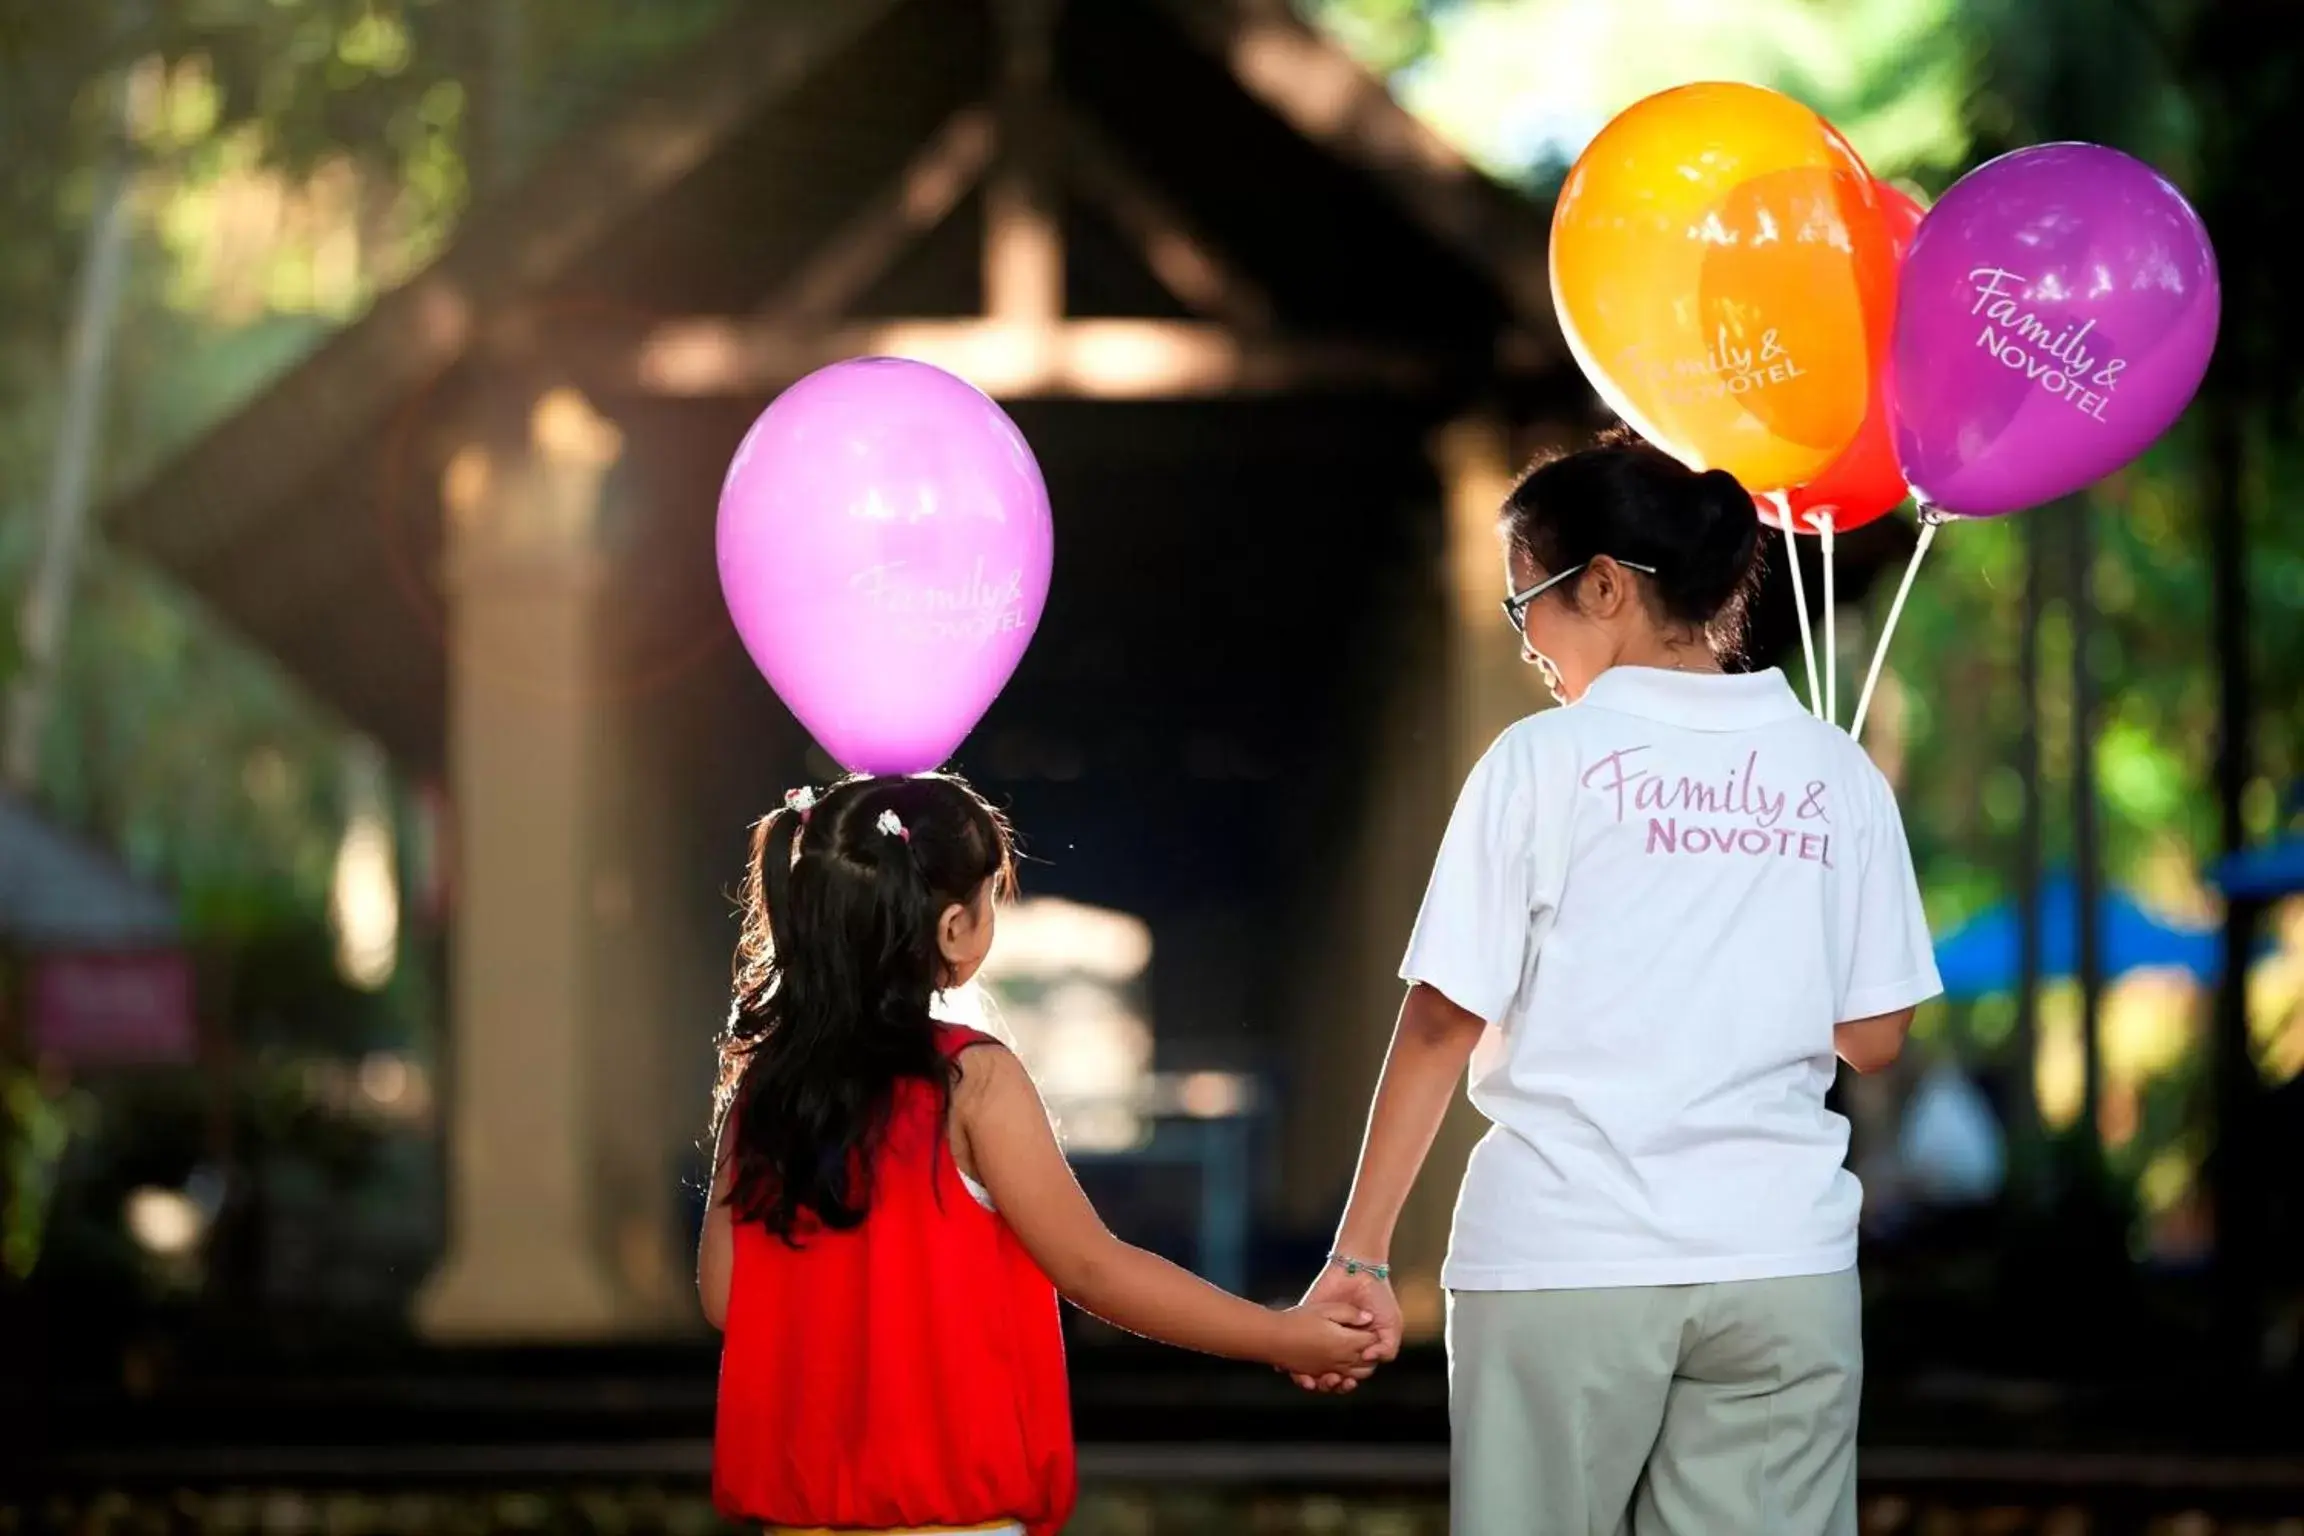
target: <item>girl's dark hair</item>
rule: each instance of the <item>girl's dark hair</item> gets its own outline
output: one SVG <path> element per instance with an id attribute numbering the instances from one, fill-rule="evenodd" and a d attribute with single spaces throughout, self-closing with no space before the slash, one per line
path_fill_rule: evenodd
<path id="1" fill-rule="evenodd" d="M 1722 470 L 1696 472 L 1631 433 L 1619 429 L 1594 446 L 1534 463 L 1503 503 L 1502 521 L 1511 544 L 1548 574 L 1566 571 L 1603 555 L 1655 570 L 1646 585 L 1664 621 L 1706 632 L 1716 652 L 1733 655 L 1741 645 L 1746 610 L 1758 583 L 1760 526 L 1753 499 L 1734 476 Z M 1563 584 L 1572 601 L 1578 580 Z"/>
<path id="2" fill-rule="evenodd" d="M 870 1206 L 872 1165 L 903 1082 L 925 1082 L 947 1108 L 957 1071 L 939 1045 L 930 999 L 947 982 L 936 930 L 947 907 L 1005 894 L 1013 879 L 1011 832 L 1003 817 L 956 776 L 851 777 L 824 791 L 807 814 L 788 807 L 763 818 L 753 829 L 735 966 L 733 1006 L 721 1046 L 713 1135 L 733 1117 L 731 1207 L 740 1219 L 759 1221 L 790 1243 L 818 1224 L 837 1231 L 858 1226 Z M 891 812 L 904 834 L 882 827 Z"/>

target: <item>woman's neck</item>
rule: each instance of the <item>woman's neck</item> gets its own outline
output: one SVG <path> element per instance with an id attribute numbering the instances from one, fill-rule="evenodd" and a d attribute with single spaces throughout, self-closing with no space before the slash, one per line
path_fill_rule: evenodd
<path id="1" fill-rule="evenodd" d="M 1615 659 L 1615 665 L 1694 673 L 1719 673 L 1724 669 L 1707 640 L 1681 641 L 1658 635 L 1647 635 L 1628 643 Z"/>

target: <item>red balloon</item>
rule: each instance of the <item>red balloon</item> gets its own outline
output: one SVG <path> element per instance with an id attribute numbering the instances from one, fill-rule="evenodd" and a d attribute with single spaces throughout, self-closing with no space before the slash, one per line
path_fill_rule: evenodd
<path id="1" fill-rule="evenodd" d="M 1784 492 L 1796 532 L 1817 533 L 1816 517 L 1828 514 L 1837 534 L 1880 519 L 1902 503 L 1909 493 L 1896 456 L 1889 396 L 1891 355 L 1885 346 L 1876 353 L 1883 363 L 1875 377 L 1863 425 L 1843 453 L 1808 483 Z M 1908 195 L 1885 183 L 1875 183 L 1881 213 L 1899 268 L 1926 211 Z M 1784 525 L 1772 500 L 1759 497 L 1762 519 L 1773 527 Z"/>

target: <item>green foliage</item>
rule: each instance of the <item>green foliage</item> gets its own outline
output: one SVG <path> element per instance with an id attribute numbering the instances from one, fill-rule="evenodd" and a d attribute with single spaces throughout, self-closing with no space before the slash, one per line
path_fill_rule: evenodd
<path id="1" fill-rule="evenodd" d="M 1448 8 L 1444 0 L 1314 0 L 1309 8 L 1314 18 L 1369 68 L 1389 77 L 1428 57 L 1436 45 L 1435 13 Z"/>
<path id="2" fill-rule="evenodd" d="M 0 0 L 0 358 L 0 612 L 14 615 L 38 553 L 57 417 L 62 343 L 102 170 L 124 162 L 132 176 L 130 274 L 114 324 L 97 481 L 99 505 L 218 421 L 444 245 L 471 194 L 483 148 L 502 149 L 507 175 L 727 10 L 716 0 Z M 106 545 L 98 528 L 85 549 L 41 767 L 43 804 L 181 896 L 188 932 L 210 967 L 203 998 L 226 1009 L 243 1050 L 232 1110 L 244 1169 L 270 1159 L 337 1190 L 374 1161 L 376 1135 L 313 1102 L 303 1067 L 311 1054 L 417 1046 L 436 997 L 421 951 L 404 952 L 400 975 L 380 997 L 352 993 L 336 980 L 324 910 L 344 806 L 344 728 L 176 584 Z M 205 1102 L 123 1107 L 103 1094 L 106 1130 L 91 1129 L 95 1101 L 0 1060 L 0 1282 L 44 1264 L 95 1298 L 140 1263 L 118 1229 L 123 1180 L 181 1181 Z M 0 692 L 13 683 L 21 660 L 15 623 L 0 627 Z M 152 1093 L 199 1093 L 195 1079 L 159 1074 Z M 88 1158 L 123 1160 L 55 1193 Z M 101 1337 L 120 1319 L 94 1305 Z"/>
<path id="3" fill-rule="evenodd" d="M 1832 116 L 1879 167 L 1902 172 L 1951 164 L 1966 148 L 1959 96 L 1967 78 L 1965 46 L 1953 25 L 1958 0 L 1860 0 L 1823 6 L 1812 0 L 1738 0 L 1737 4 L 1702 5 L 1680 0 L 1613 0 L 1606 6 L 1551 0 L 1308 0 L 1307 11 L 1373 69 L 1389 74 L 1407 101 L 1491 171 L 1542 189 L 1558 181 L 1570 152 L 1617 110 L 1654 91 L 1696 79 L 1731 78 L 1784 88 Z"/>
<path id="4" fill-rule="evenodd" d="M 33 1071 L 0 1064 L 0 1197 L 0 1278 L 25 1279 L 35 1271 L 44 1245 L 65 1152 L 77 1129 L 82 1129 L 90 1111 L 85 1097 Z"/>
<path id="5" fill-rule="evenodd" d="M 719 0 L 0 0 L 0 282 L 0 608 L 13 613 L 40 543 L 39 499 L 50 475 L 62 330 L 72 299 L 97 171 L 122 137 L 108 87 L 128 79 L 136 237 L 129 289 L 116 321 L 98 495 L 115 495 L 239 405 L 387 286 L 438 252 L 469 196 L 480 137 L 527 157 L 611 102 L 633 75 L 693 40 L 727 10 Z M 334 788 L 340 726 L 171 583 L 110 552 L 98 537 L 81 564 L 60 698 L 44 745 L 43 796 L 60 816 L 126 851 L 137 866 L 186 892 L 194 920 L 244 931 L 254 912 L 318 914 L 341 811 Z M 231 218 L 314 223 L 312 231 L 250 251 L 217 243 L 216 228 Z M 338 273 L 344 237 L 326 222 L 357 224 L 357 270 Z M 14 625 L 0 639 L 0 688 L 16 674 Z"/>

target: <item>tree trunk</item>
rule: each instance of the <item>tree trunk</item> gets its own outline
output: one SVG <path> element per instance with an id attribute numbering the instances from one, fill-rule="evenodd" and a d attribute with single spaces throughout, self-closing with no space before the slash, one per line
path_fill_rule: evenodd
<path id="1" fill-rule="evenodd" d="M 2007 1107 L 2011 1145 L 2027 1154 L 2037 1154 L 2041 1145 L 2037 1099 L 2038 1010 L 2043 950 L 2041 928 L 2044 827 L 2042 749 L 2039 722 L 2040 688 L 2040 639 L 2045 600 L 2045 579 L 2040 518 L 2024 521 L 2025 575 L 2018 656 L 2019 732 L 2017 764 L 2023 788 L 2015 877 L 2018 924 L 2018 980 L 2012 1051 L 2014 1058 L 2013 1088 Z M 2025 1156 L 2020 1164 L 2038 1172 L 2037 1157 Z"/>
<path id="2" fill-rule="evenodd" d="M 2071 655 L 2071 757 L 2075 894 L 2079 925 L 2075 958 L 2079 992 L 2083 1079 L 2078 1145 L 2083 1166 L 2078 1171 L 2092 1186 L 2101 1162 L 2100 1123 L 2103 1076 L 2099 1024 L 2103 977 L 2101 946 L 2104 889 L 2096 760 L 2096 691 L 2090 662 L 2094 627 L 2092 580 L 2093 549 L 2092 506 L 2084 496 L 2067 502 Z"/>
<path id="3" fill-rule="evenodd" d="M 2247 1007 L 2247 967 L 2260 913 L 2256 902 L 2236 897 L 2227 904 L 2213 1031 L 2214 1140 L 2207 1171 L 2216 1223 L 2219 1315 L 2233 1353 L 2251 1360 L 2257 1347 L 2258 1188 L 2253 1143 L 2262 1086 L 2254 1059 Z M 2216 767 L 2222 852 L 2235 854 L 2248 844 L 2243 802 L 2253 765 L 2252 692 L 2249 638 L 2244 481 L 2248 435 L 2242 400 L 2213 388 L 2206 403 L 2207 449 L 2216 649 L 2220 674 L 2219 740 Z"/>
<path id="4" fill-rule="evenodd" d="M 46 725 L 60 672 L 91 497 L 95 457 L 101 435 L 106 383 L 124 288 L 130 229 L 127 196 L 131 171 L 126 132 L 127 91 L 125 78 L 114 80 L 116 135 L 104 148 L 74 308 L 66 338 L 62 403 L 44 510 L 42 543 L 32 583 L 20 616 L 21 670 L 8 704 L 4 740 L 0 740 L 0 778 L 22 793 L 37 787 Z M 137 0 L 128 0 L 121 18 L 124 28 L 134 21 Z"/>
<path id="5" fill-rule="evenodd" d="M 2206 531 L 2210 546 L 2214 647 L 2220 687 L 2215 781 L 2223 853 L 2239 852 L 2248 842 L 2244 797 L 2256 770 L 2247 537 L 2251 469 L 2259 434 L 2292 410 L 2295 390 L 2285 351 L 2297 311 L 2281 236 L 2293 223 L 2294 196 L 2264 177 L 2255 150 L 2295 139 L 2299 113 L 2285 55 L 2264 43 L 2289 16 L 2279 0 L 2229 0 L 2195 8 L 2183 68 L 2200 123 L 2198 206 L 2224 255 L 2225 314 L 2249 317 L 2249 324 L 2226 327 L 2196 409 L 2202 430 Z M 2246 971 L 2263 912 L 2258 902 L 2234 898 L 2227 905 L 2211 1044 L 2212 1140 L 2203 1179 L 2214 1216 L 2217 1331 L 2229 1365 L 2250 1374 L 2263 1368 L 2267 1189 L 2275 1172 L 2262 1167 L 2265 1095 L 2250 1036 Z"/>

